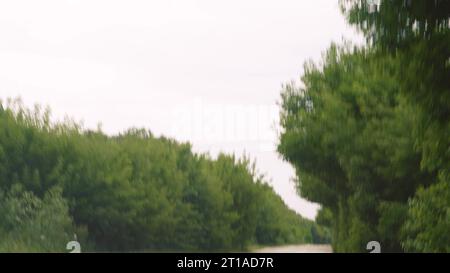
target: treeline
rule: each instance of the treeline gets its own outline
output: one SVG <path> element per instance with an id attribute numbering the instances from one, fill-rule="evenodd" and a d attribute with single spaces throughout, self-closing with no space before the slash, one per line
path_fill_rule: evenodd
<path id="1" fill-rule="evenodd" d="M 248 160 L 222 154 L 215 161 L 207 155 L 193 153 L 189 144 L 181 144 L 171 139 L 154 137 L 148 130 L 133 129 L 117 136 L 108 136 L 100 131 L 85 131 L 76 122 L 50 123 L 49 111 L 43 111 L 38 107 L 32 110 L 22 107 L 20 103 L 0 104 L 0 216 L 0 251 L 65 251 L 66 244 L 76 236 L 84 251 L 138 251 L 175 250 L 196 251 L 245 249 L 256 244 L 310 243 L 314 240 L 324 240 L 324 231 L 288 208 L 282 200 L 255 170 Z"/>
<path id="2" fill-rule="evenodd" d="M 382 252 L 450 252 L 450 37 L 449 26 L 450 10 L 449 1 L 404 0 L 382 1 L 378 8 L 371 6 L 370 1 L 341 1 L 341 6 L 350 23 L 355 25 L 367 36 L 367 47 L 353 47 L 347 44 L 341 46 L 333 45 L 324 56 L 321 64 L 307 63 L 302 80 L 304 86 L 286 85 L 282 94 L 281 125 L 283 129 L 278 150 L 296 169 L 301 193 L 305 198 L 321 204 L 322 208 L 317 217 L 317 223 L 332 228 L 334 250 L 340 252 L 366 252 L 367 243 L 374 240 L 380 242 Z"/>

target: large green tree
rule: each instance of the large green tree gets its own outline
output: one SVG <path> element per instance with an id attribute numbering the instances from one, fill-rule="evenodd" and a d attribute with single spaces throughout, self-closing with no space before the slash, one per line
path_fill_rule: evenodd
<path id="1" fill-rule="evenodd" d="M 416 148 L 422 152 L 421 168 L 427 171 L 439 173 L 438 178 L 435 182 L 441 185 L 428 189 L 424 189 L 411 204 L 417 204 L 424 202 L 423 207 L 430 201 L 424 198 L 431 198 L 432 193 L 442 196 L 447 196 L 450 182 L 450 139 L 449 135 L 450 127 L 450 0 L 392 0 L 372 1 L 340 0 L 341 7 L 349 22 L 357 27 L 366 37 L 370 46 L 381 55 L 389 55 L 394 57 L 400 62 L 398 83 L 406 97 L 411 104 L 418 117 L 414 124 L 414 137 Z M 440 217 L 442 211 L 446 211 L 450 206 L 450 200 L 440 203 L 442 207 L 430 213 L 435 216 L 434 222 L 438 221 L 450 228 L 450 223 L 446 217 Z M 370 3 L 379 3 L 378 9 L 369 10 Z M 416 208 L 411 206 L 409 216 L 415 215 Z M 422 225 L 422 229 L 428 229 L 426 225 Z M 443 240 L 449 245 L 449 240 Z M 437 248 L 440 252 L 444 248 Z M 429 194 L 424 193 L 429 190 Z"/>
<path id="2" fill-rule="evenodd" d="M 380 241 L 385 251 L 401 251 L 401 232 L 403 223 L 407 216 L 407 202 L 414 194 L 418 186 L 431 184 L 435 179 L 435 173 L 420 170 L 421 154 L 415 147 L 414 128 L 418 116 L 414 109 L 405 99 L 398 83 L 400 64 L 396 58 L 374 54 L 371 50 L 354 48 L 332 46 L 323 59 L 323 65 L 307 64 L 302 79 L 303 87 L 297 87 L 293 84 L 285 86 L 282 96 L 281 125 L 283 129 L 278 149 L 285 159 L 293 164 L 297 170 L 299 190 L 303 196 L 312 201 L 322 204 L 324 209 L 332 213 L 333 243 L 336 251 L 364 251 L 367 243 L 372 240 Z"/>

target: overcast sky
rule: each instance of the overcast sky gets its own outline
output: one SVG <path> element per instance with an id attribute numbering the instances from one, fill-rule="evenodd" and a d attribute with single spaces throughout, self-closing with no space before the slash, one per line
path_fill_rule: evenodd
<path id="1" fill-rule="evenodd" d="M 246 153 L 257 162 L 258 169 L 267 175 L 275 189 L 293 209 L 310 218 L 315 216 L 317 206 L 299 198 L 291 181 L 295 171 L 275 153 L 277 139 L 277 105 L 282 84 L 300 78 L 303 63 L 309 59 L 317 60 L 332 41 L 340 42 L 343 37 L 355 41 L 359 38 L 346 23 L 338 8 L 338 0 L 148 0 L 144 1 L 126 0 L 12 0 L 0 2 L 0 99 L 21 96 L 26 105 L 37 103 L 50 106 L 56 119 L 65 115 L 84 121 L 85 127 L 96 127 L 99 122 L 106 133 L 117 133 L 129 127 L 146 127 L 158 135 L 162 134 L 183 141 L 191 141 L 196 152 L 208 152 L 213 156 L 222 151 L 239 155 Z"/>

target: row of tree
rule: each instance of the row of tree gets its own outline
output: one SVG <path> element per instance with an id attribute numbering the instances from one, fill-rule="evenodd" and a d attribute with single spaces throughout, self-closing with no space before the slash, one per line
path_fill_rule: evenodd
<path id="1" fill-rule="evenodd" d="M 406 0 L 382 1 L 376 10 L 370 7 L 371 1 L 343 0 L 340 6 L 350 23 L 357 26 L 367 37 L 367 47 L 353 47 L 347 44 L 341 46 L 333 45 L 324 56 L 322 64 L 306 63 L 302 81 L 304 86 L 286 85 L 282 94 L 281 125 L 283 129 L 278 149 L 285 159 L 296 167 L 299 191 L 305 198 L 323 205 L 316 222 L 332 228 L 334 250 L 339 252 L 356 251 L 366 251 L 366 244 L 373 240 L 379 241 L 383 251 L 394 252 L 406 251 L 419 252 L 450 252 L 450 117 L 450 1 Z"/>
<path id="2" fill-rule="evenodd" d="M 288 208 L 282 200 L 256 171 L 247 159 L 237 159 L 233 156 L 221 155 L 214 160 L 207 155 L 193 153 L 189 144 L 181 144 L 171 139 L 154 137 L 149 131 L 133 129 L 117 136 L 108 136 L 100 131 L 85 131 L 75 122 L 52 123 L 48 112 L 37 107 L 31 111 L 16 101 L 0 104 L 0 216 L 0 251 L 65 251 L 66 244 L 77 236 L 84 250 L 105 251 L 186 250 L 192 251 L 244 249 L 256 244 L 274 244 L 310 242 L 324 240 L 324 230 L 315 226 L 313 222 L 304 219 Z"/>

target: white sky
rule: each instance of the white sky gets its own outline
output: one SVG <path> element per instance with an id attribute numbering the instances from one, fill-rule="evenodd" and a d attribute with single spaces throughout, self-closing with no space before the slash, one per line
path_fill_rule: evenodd
<path id="1" fill-rule="evenodd" d="M 278 113 L 276 106 L 283 83 L 299 79 L 304 61 L 311 59 L 318 60 L 331 41 L 340 42 L 342 37 L 352 40 L 361 40 L 347 25 L 338 8 L 337 0 L 134 0 L 11 0 L 0 2 L 0 99 L 20 96 L 28 106 L 37 103 L 50 106 L 56 119 L 67 115 L 83 122 L 88 127 L 95 127 L 100 121 L 105 132 L 116 133 L 133 126 L 150 128 L 157 135 L 163 134 L 184 141 L 191 140 L 195 151 L 216 154 L 220 151 L 231 152 L 241 155 L 244 151 L 257 161 L 258 169 L 272 179 L 272 184 L 288 205 L 306 217 L 313 218 L 318 207 L 299 198 L 290 179 L 294 176 L 293 169 L 281 160 L 274 150 L 277 142 L 276 127 Z"/>

